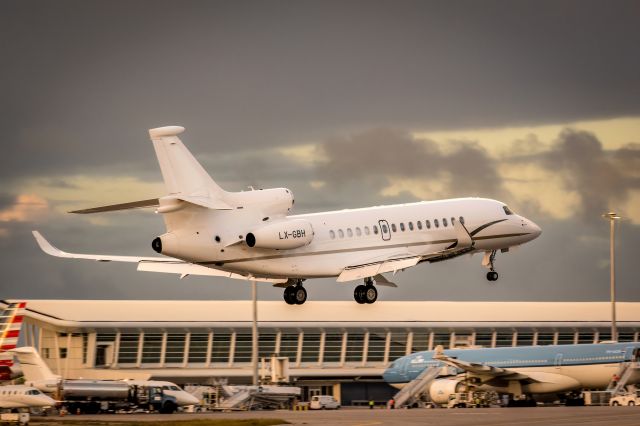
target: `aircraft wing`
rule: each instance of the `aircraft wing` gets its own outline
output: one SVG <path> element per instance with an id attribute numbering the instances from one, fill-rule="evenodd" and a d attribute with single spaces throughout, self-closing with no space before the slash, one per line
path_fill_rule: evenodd
<path id="1" fill-rule="evenodd" d="M 61 250 L 54 246 L 37 231 L 32 232 L 40 248 L 46 253 L 55 257 L 91 260 L 106 262 L 125 262 L 138 264 L 138 271 L 172 273 L 178 274 L 183 278 L 189 275 L 196 275 L 225 277 L 234 279 L 249 280 L 254 279 L 261 282 L 278 283 L 286 282 L 288 278 L 277 278 L 255 277 L 233 273 L 217 269 L 183 261 L 175 258 L 167 257 L 154 257 L 122 256 L 91 254 L 87 254 L 69 253 Z"/>
<path id="2" fill-rule="evenodd" d="M 396 272 L 414 266 L 420 262 L 425 261 L 433 262 L 458 256 L 467 253 L 473 249 L 474 242 L 463 224 L 457 221 L 453 224 L 455 232 L 455 240 L 446 249 L 423 255 L 407 254 L 403 256 L 396 255 L 385 259 L 375 259 L 370 262 L 346 267 L 339 276 L 337 280 L 339 282 L 351 281 L 374 276 L 387 272 Z"/>
<path id="3" fill-rule="evenodd" d="M 387 272 L 395 272 L 415 265 L 421 260 L 421 256 L 417 256 L 413 256 L 399 257 L 376 261 L 374 262 L 346 267 L 338 277 L 336 282 L 342 282 L 351 281 L 368 277 L 372 277 Z"/>
<path id="4" fill-rule="evenodd" d="M 461 360 L 444 354 L 442 345 L 438 345 L 434 352 L 433 359 L 440 361 L 478 377 L 484 382 L 498 378 L 508 380 L 522 380 L 537 381 L 529 376 L 515 371 L 503 368 Z"/>

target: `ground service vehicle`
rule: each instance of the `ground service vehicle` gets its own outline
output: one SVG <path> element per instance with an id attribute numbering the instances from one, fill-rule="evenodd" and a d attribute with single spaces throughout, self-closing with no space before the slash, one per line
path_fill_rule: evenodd
<path id="1" fill-rule="evenodd" d="M 640 390 L 636 390 L 638 391 L 617 395 L 612 397 L 609 401 L 609 405 L 614 406 L 633 406 L 635 405 L 640 406 Z"/>
<path id="2" fill-rule="evenodd" d="M 336 399 L 332 396 L 328 395 L 317 395 L 312 397 L 309 408 L 312 409 L 339 409 L 340 405 Z"/>

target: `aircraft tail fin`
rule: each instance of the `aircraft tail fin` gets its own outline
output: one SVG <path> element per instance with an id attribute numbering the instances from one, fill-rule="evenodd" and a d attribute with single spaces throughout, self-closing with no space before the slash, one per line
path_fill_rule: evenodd
<path id="1" fill-rule="evenodd" d="M 53 373 L 34 347 L 21 347 L 12 350 L 11 352 L 15 354 L 20 363 L 26 382 L 36 382 L 50 380 L 56 380 L 61 377 Z"/>
<path id="2" fill-rule="evenodd" d="M 153 144 L 169 196 L 180 196 L 216 199 L 223 200 L 226 192 L 214 182 L 210 176 L 181 141 L 177 136 L 186 129 L 179 126 L 168 126 L 148 130 Z"/>
<path id="3" fill-rule="evenodd" d="M 10 303 L 0 314 L 0 380 L 10 380 L 13 376 L 12 366 L 14 368 L 13 355 L 7 351 L 16 348 L 22 325 L 24 312 L 26 306 L 26 302 L 19 302 L 15 303 Z"/>

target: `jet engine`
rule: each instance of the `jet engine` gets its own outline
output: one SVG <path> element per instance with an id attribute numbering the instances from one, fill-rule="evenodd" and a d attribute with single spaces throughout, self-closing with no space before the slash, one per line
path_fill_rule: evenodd
<path id="1" fill-rule="evenodd" d="M 453 378 L 449 379 L 444 378 L 435 380 L 431 385 L 429 389 L 430 399 L 437 404 L 447 404 L 450 395 L 459 392 L 463 392 L 467 390 L 467 386 L 461 380 Z"/>
<path id="2" fill-rule="evenodd" d="M 254 248 L 283 249 L 292 249 L 302 247 L 311 243 L 314 235 L 311 223 L 303 219 L 293 219 L 273 222 L 259 227 L 246 234 L 245 241 L 248 246 Z"/>

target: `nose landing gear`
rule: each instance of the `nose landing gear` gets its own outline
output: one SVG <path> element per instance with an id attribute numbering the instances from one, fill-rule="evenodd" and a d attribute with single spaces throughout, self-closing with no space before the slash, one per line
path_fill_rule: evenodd
<path id="1" fill-rule="evenodd" d="M 497 251 L 495 250 L 490 252 L 486 252 L 482 264 L 490 269 L 486 276 L 488 281 L 497 281 L 499 276 L 497 272 L 495 271 L 494 266 L 495 259 Z"/>
<path id="2" fill-rule="evenodd" d="M 378 292 L 375 286 L 371 277 L 369 277 L 364 280 L 365 284 L 356 286 L 354 293 L 354 297 L 355 301 L 359 304 L 371 304 L 376 301 L 378 296 Z"/>
<path id="3" fill-rule="evenodd" d="M 307 291 L 302 285 L 303 279 L 298 279 L 294 285 L 290 285 L 285 288 L 284 292 L 283 297 L 286 303 L 290 305 L 301 305 L 305 303 L 307 299 Z"/>

